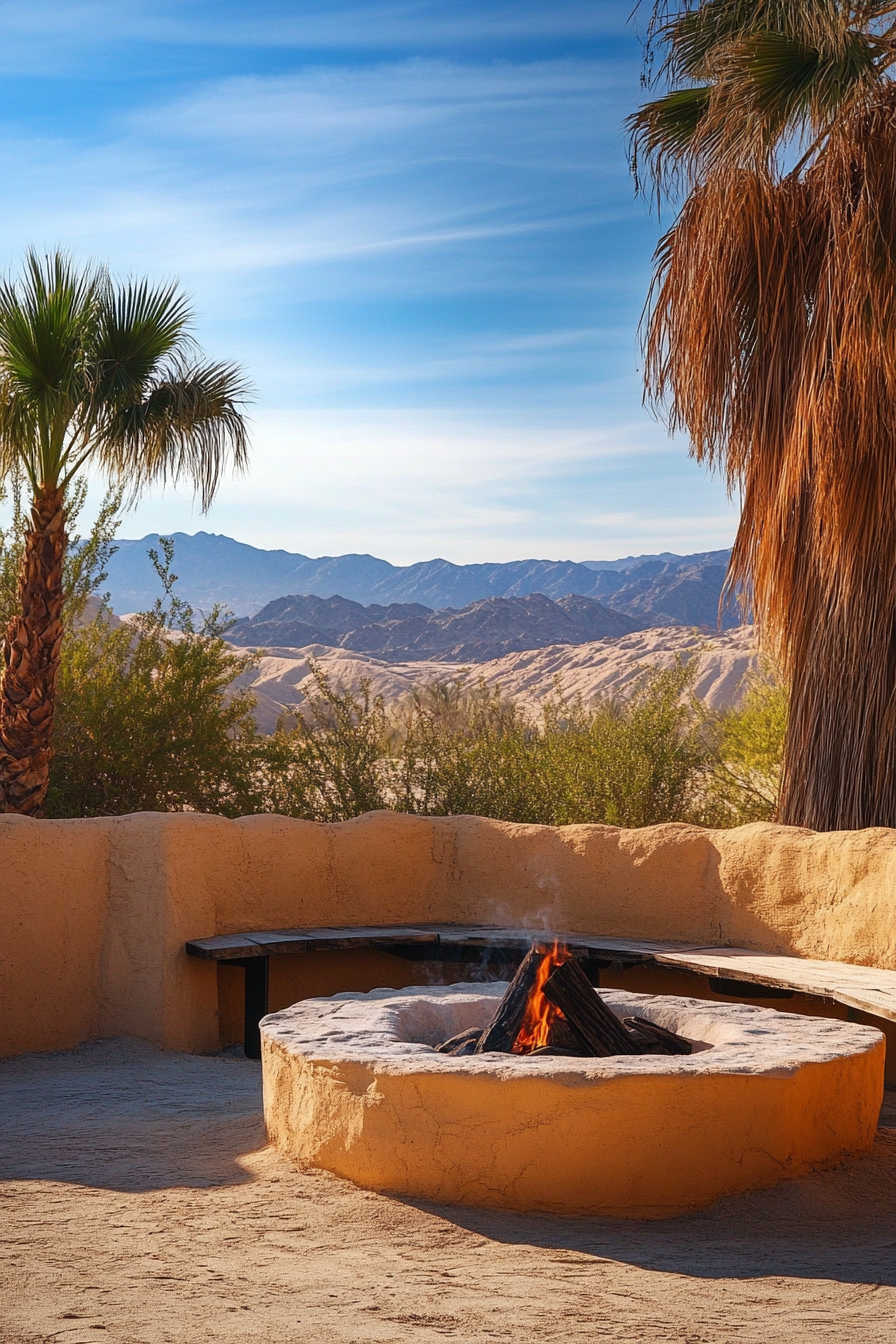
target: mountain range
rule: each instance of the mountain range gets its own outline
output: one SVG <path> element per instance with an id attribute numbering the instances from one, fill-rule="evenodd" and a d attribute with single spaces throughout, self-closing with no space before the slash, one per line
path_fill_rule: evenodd
<path id="1" fill-rule="evenodd" d="M 522 597 L 490 597 L 461 608 L 435 611 L 418 602 L 366 606 L 341 597 L 322 598 L 306 595 L 285 596 L 268 603 L 256 616 L 237 621 L 228 637 L 241 646 L 294 649 L 316 644 L 368 654 L 390 663 L 433 660 L 467 663 L 479 663 L 554 644 L 579 645 L 607 638 L 617 638 L 644 627 L 643 623 L 604 606 L 592 598 L 570 593 L 556 602 L 539 592 Z"/>
<path id="2" fill-rule="evenodd" d="M 221 602 L 239 616 L 255 614 L 273 600 L 290 595 L 344 598 L 360 605 L 387 608 L 396 604 L 421 606 L 430 611 L 461 610 L 486 599 L 527 597 L 537 593 L 556 601 L 571 595 L 587 597 L 635 620 L 636 626 L 693 625 L 715 629 L 728 552 L 722 550 L 679 556 L 668 553 L 606 561 L 525 560 L 500 563 L 457 565 L 440 558 L 400 567 L 367 554 L 313 558 L 283 550 L 265 551 L 225 536 L 201 532 L 194 535 L 176 533 L 174 569 L 179 576 L 178 594 L 203 611 Z M 159 594 L 159 585 L 146 552 L 158 543 L 158 534 L 137 540 L 120 540 L 108 567 L 107 586 L 114 610 L 122 612 L 146 609 Z M 741 618 L 738 610 L 728 610 L 722 628 L 739 625 Z"/>

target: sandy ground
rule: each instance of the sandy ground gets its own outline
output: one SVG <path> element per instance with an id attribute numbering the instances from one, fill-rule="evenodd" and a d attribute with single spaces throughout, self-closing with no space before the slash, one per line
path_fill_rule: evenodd
<path id="1" fill-rule="evenodd" d="M 259 1117 L 259 1065 L 242 1060 L 169 1054 L 132 1041 L 98 1042 L 64 1054 L 22 1057 L 0 1064 L 0 1338 L 4 1344 L 54 1340 L 67 1344 L 198 1344 L 202 1341 L 302 1344 L 456 1340 L 471 1344 L 499 1341 L 675 1341 L 679 1344 L 867 1344 L 896 1340 L 896 1107 L 885 1109 L 874 1155 L 832 1171 L 723 1203 L 699 1215 L 660 1223 L 563 1219 L 436 1207 L 364 1192 L 325 1174 L 299 1172 L 266 1147 Z"/>

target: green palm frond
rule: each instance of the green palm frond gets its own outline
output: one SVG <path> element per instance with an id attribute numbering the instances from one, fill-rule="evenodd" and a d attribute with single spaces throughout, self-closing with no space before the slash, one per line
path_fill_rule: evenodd
<path id="1" fill-rule="evenodd" d="M 209 505 L 228 462 L 241 471 L 247 462 L 247 434 L 241 408 L 249 392 L 243 376 L 231 365 L 202 363 L 190 329 L 192 316 L 188 300 L 174 283 L 155 286 L 144 280 L 115 284 L 102 266 L 80 269 L 62 251 L 43 257 L 30 252 L 21 277 L 0 281 L 0 476 L 23 468 L 35 489 L 67 484 L 90 459 L 133 498 L 151 483 L 192 479 L 205 509 Z"/>
<path id="2" fill-rule="evenodd" d="M 807 161 L 840 116 L 874 94 L 896 61 L 896 1 L 857 5 L 838 0 L 702 0 L 657 0 L 648 30 L 648 54 L 658 49 L 663 56 L 650 82 L 667 84 L 666 96 L 648 103 L 628 122 L 635 166 L 649 161 L 653 180 L 659 189 L 681 173 L 694 185 L 709 173 L 762 165 L 780 172 L 793 145 L 809 145 Z"/>
<path id="3" fill-rule="evenodd" d="M 224 468 L 230 460 L 236 470 L 244 470 L 248 459 L 248 436 L 239 404 L 248 396 L 248 388 L 237 367 L 226 364 L 171 367 L 151 386 L 146 388 L 144 397 L 119 408 L 102 428 L 98 436 L 97 457 L 112 478 L 129 483 L 138 490 L 150 484 L 176 483 L 185 478 L 195 481 L 203 508 L 207 508 L 217 489 Z"/>
<path id="4" fill-rule="evenodd" d="M 129 283 L 112 294 L 100 313 L 93 356 L 96 380 L 93 392 L 99 403 L 126 401 L 141 394 L 146 379 L 151 377 L 160 360 L 182 352 L 189 344 L 190 309 L 186 299 L 174 284 L 154 288 L 144 281 Z"/>
<path id="5" fill-rule="evenodd" d="M 90 341 L 107 279 L 102 271 L 91 269 L 78 274 L 64 254 L 42 259 L 31 253 L 27 256 L 24 280 L 0 282 L 0 362 L 5 382 L 14 387 L 23 395 L 46 403 L 60 396 L 80 396 L 84 352 Z"/>
<path id="6" fill-rule="evenodd" d="M 753 122 L 769 145 L 802 129 L 818 129 L 856 93 L 873 87 L 878 78 L 873 46 L 862 33 L 850 33 L 838 53 L 829 55 L 780 33 L 766 32 L 750 36 L 731 48 L 718 63 L 717 97 L 720 105 L 715 119 L 732 117 Z"/>
<path id="7" fill-rule="evenodd" d="M 874 14 L 859 18 L 855 7 L 832 0 L 703 0 L 703 4 L 695 0 L 663 0 L 655 6 L 649 27 L 649 42 L 664 51 L 660 74 L 671 82 L 699 81 L 712 76 L 717 56 L 728 48 L 765 33 L 778 34 L 797 44 L 819 52 L 822 59 L 837 59 L 856 27 L 867 26 L 893 8 L 892 3 L 873 5 Z"/>
<path id="8" fill-rule="evenodd" d="M 757 35 L 743 46 L 743 66 L 751 82 L 755 104 L 759 110 L 777 119 L 782 127 L 791 116 L 833 113 L 857 86 L 874 84 L 877 75 L 874 46 L 864 34 L 854 32 L 848 34 L 839 52 L 829 55 L 779 34 L 769 33 Z"/>
<path id="9" fill-rule="evenodd" d="M 37 409 L 28 399 L 17 394 L 17 390 L 4 381 L 0 386 L 0 479 L 10 479 L 23 470 L 34 490 L 39 486 L 41 476 L 39 458 L 39 417 Z"/>
<path id="10" fill-rule="evenodd" d="M 645 104 L 626 121 L 632 138 L 633 160 L 636 165 L 639 161 L 646 160 L 658 165 L 663 173 L 673 170 L 691 151 L 708 108 L 711 90 L 706 86 L 673 90 L 662 98 Z"/>

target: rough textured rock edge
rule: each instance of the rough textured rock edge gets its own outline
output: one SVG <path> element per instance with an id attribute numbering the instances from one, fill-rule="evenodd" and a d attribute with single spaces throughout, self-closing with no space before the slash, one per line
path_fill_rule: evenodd
<path id="1" fill-rule="evenodd" d="M 696 1049 L 691 1056 L 640 1055 L 586 1058 L 516 1056 L 498 1052 L 458 1058 L 437 1053 L 433 1046 L 448 1035 L 485 1021 L 507 989 L 507 981 L 479 985 L 459 984 L 435 989 L 425 986 L 344 993 L 325 999 L 307 999 L 262 1020 L 262 1036 L 317 1062 L 328 1060 L 372 1066 L 386 1074 L 429 1072 L 484 1075 L 502 1078 L 549 1077 L 584 1081 L 655 1074 L 750 1074 L 782 1077 L 809 1063 L 821 1063 L 873 1050 L 884 1038 L 875 1028 L 826 1018 L 809 1017 L 741 1004 L 721 1004 L 692 998 L 645 995 L 619 990 L 600 991 L 605 1003 L 620 1015 L 640 1015 L 688 1038 Z"/>

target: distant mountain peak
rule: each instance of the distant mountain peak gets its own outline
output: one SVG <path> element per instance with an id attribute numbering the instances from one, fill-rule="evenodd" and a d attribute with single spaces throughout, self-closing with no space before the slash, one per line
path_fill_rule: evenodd
<path id="1" fill-rule="evenodd" d="M 361 605 L 337 596 L 326 600 L 312 595 L 295 595 L 271 601 L 254 617 L 238 621 L 228 636 L 234 643 L 251 647 L 301 648 L 316 643 L 358 652 L 392 663 L 431 660 L 478 663 L 550 645 L 579 644 L 626 635 L 640 628 L 638 621 L 603 606 L 592 598 L 573 594 L 556 602 L 539 592 L 522 597 L 492 597 L 480 599 L 461 609 L 449 607 L 435 612 L 420 604 Z"/>
<path id="2" fill-rule="evenodd" d="M 665 553 L 613 561 L 525 560 L 458 565 L 441 557 L 400 567 L 368 554 L 314 557 L 282 550 L 263 550 L 218 533 L 174 534 L 178 594 L 203 611 L 221 602 L 241 618 L 259 612 L 268 602 L 291 594 L 341 599 L 364 606 L 416 605 L 438 612 L 449 608 L 460 611 L 477 602 L 493 598 L 521 598 L 540 593 L 555 602 L 570 596 L 588 597 L 643 624 L 678 624 L 714 627 L 728 552 L 711 551 L 683 557 Z M 124 539 L 109 564 L 108 586 L 115 611 L 122 613 L 148 608 L 159 594 L 159 584 L 146 554 L 158 541 L 157 533 L 138 540 Z M 737 615 L 726 618 L 726 627 L 739 623 Z"/>

